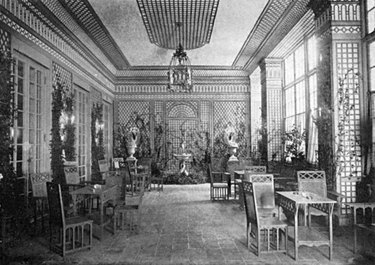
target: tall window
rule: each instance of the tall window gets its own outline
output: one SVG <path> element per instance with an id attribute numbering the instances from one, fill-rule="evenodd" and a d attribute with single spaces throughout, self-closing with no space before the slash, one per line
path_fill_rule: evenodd
<path id="1" fill-rule="evenodd" d="M 44 69 L 38 65 L 28 60 L 16 59 L 15 75 L 16 79 L 15 102 L 17 110 L 17 118 L 14 124 L 14 142 L 15 150 L 13 156 L 13 162 L 17 173 L 20 177 L 24 173 L 28 172 L 37 173 L 42 171 L 42 133 L 43 135 L 42 115 L 43 111 L 42 106 L 42 97 L 45 93 Z"/>
<path id="2" fill-rule="evenodd" d="M 316 127 L 313 121 L 317 106 L 317 88 L 316 67 L 317 63 L 316 54 L 316 40 L 313 35 L 300 45 L 289 55 L 284 59 L 284 104 L 285 102 L 284 111 L 285 116 L 284 123 L 285 132 L 289 130 L 294 126 L 296 126 L 300 132 L 307 130 L 309 131 L 309 139 L 307 139 L 307 159 L 311 162 L 315 161 L 315 152 L 318 146 L 317 139 L 317 134 Z"/>
<path id="3" fill-rule="evenodd" d="M 285 76 L 284 80 L 285 80 L 284 94 L 285 98 L 285 129 L 286 131 L 290 130 L 293 126 L 297 126 L 301 133 L 305 128 L 305 120 L 306 106 L 305 101 L 306 93 L 305 91 L 306 89 L 304 77 L 305 77 L 305 64 L 304 45 L 301 45 L 291 54 L 286 58 L 284 62 Z"/>
<path id="4" fill-rule="evenodd" d="M 80 181 L 85 181 L 87 178 L 87 142 L 89 138 L 87 133 L 88 131 L 88 127 L 89 123 L 87 119 L 87 115 L 88 97 L 86 92 L 78 87 L 76 87 L 75 90 L 76 105 L 77 127 L 77 140 L 78 138 L 77 146 L 78 146 L 77 150 L 78 166 L 78 170 Z"/>

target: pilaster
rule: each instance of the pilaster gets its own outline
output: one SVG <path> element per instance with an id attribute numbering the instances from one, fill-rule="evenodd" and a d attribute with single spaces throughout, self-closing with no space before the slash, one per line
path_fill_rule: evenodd
<path id="1" fill-rule="evenodd" d="M 358 91 L 360 74 L 361 34 L 361 24 L 360 5 L 358 0 L 312 0 L 309 4 L 315 15 L 315 30 L 317 38 L 318 56 L 318 68 L 317 77 L 319 117 L 320 126 L 318 126 L 319 142 L 319 156 L 320 166 L 327 172 L 327 182 L 330 187 L 346 196 L 343 200 L 350 202 L 355 201 L 356 183 L 362 177 L 361 144 L 360 124 L 362 113 L 361 114 L 362 91 Z M 342 213 L 345 214 L 347 210 L 343 206 Z M 340 150 L 334 154 L 334 150 Z"/>
<path id="2" fill-rule="evenodd" d="M 259 64 L 261 72 L 261 90 L 262 102 L 261 106 L 262 112 L 262 124 L 264 129 L 266 130 L 262 140 L 264 144 L 267 144 L 267 161 L 274 160 L 281 160 L 282 152 L 281 132 L 282 126 L 282 75 L 281 77 L 282 69 L 282 59 L 278 58 L 265 58 Z"/>

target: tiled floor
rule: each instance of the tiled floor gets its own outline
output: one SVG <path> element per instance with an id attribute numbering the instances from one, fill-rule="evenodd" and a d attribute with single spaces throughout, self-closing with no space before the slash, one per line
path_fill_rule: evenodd
<path id="1" fill-rule="evenodd" d="M 59 256 L 48 251 L 48 244 L 45 238 L 41 237 L 26 241 L 20 246 L 12 250 L 13 255 L 19 257 L 11 264 L 175 264 L 211 264 L 215 265 L 224 264 L 362 264 L 375 264 L 375 260 L 370 256 L 358 254 L 354 255 L 352 251 L 353 236 L 350 227 L 338 227 L 334 229 L 334 236 L 333 261 L 328 261 L 328 247 L 299 247 L 299 253 L 300 257 L 298 261 L 293 260 L 293 244 L 289 240 L 289 251 L 288 255 L 280 253 L 274 254 L 264 254 L 258 257 L 246 248 L 246 232 L 245 213 L 240 210 L 236 201 L 218 202 L 210 202 L 209 197 L 209 184 L 180 186 L 166 185 L 163 192 L 152 191 L 145 194 L 144 203 L 142 211 L 142 223 L 139 234 L 135 234 L 128 231 L 120 231 L 114 236 L 108 233 L 102 241 L 94 240 L 94 247 L 89 251 L 83 251 L 70 254 L 64 260 Z"/>

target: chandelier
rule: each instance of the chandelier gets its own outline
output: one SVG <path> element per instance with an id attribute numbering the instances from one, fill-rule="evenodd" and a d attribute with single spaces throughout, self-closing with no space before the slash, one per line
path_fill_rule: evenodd
<path id="1" fill-rule="evenodd" d="M 177 92 L 188 93 L 192 92 L 192 71 L 190 61 L 186 53 L 183 49 L 182 45 L 180 44 L 173 55 L 169 65 L 168 74 L 168 83 L 167 88 L 169 92 Z"/>

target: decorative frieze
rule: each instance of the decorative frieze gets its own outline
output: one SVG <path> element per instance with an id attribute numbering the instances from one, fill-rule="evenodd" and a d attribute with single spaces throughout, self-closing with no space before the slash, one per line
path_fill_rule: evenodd
<path id="1" fill-rule="evenodd" d="M 214 100 L 212 99 L 219 100 L 248 101 L 250 97 L 249 94 L 200 94 L 194 93 L 190 94 L 182 93 L 184 94 L 178 93 L 160 93 L 156 94 L 119 94 L 115 95 L 116 99 L 121 100 L 144 100 L 148 101 L 157 100 L 163 101 L 174 100 L 189 100 L 189 101 L 198 99 L 203 100 Z"/>
<path id="2" fill-rule="evenodd" d="M 250 89 L 249 82 L 247 85 L 243 84 L 244 85 L 222 85 L 218 84 L 206 85 L 194 85 L 192 93 L 249 93 Z M 166 84 L 161 85 L 124 85 L 116 86 L 116 94 L 129 93 L 138 93 L 142 94 L 155 93 L 168 93 Z"/>

